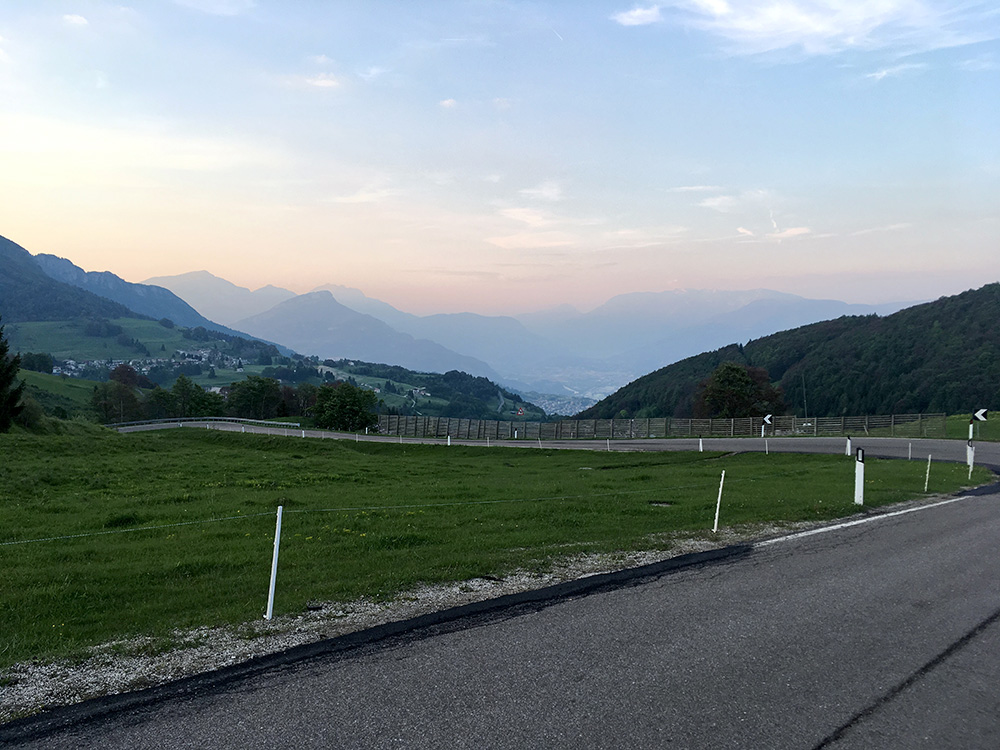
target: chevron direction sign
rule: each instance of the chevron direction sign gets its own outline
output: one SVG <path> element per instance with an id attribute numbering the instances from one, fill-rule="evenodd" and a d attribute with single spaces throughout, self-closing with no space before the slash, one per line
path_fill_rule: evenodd
<path id="1" fill-rule="evenodd" d="M 987 421 L 987 414 L 988 410 L 985 408 L 976 411 L 973 416 L 976 421 Z"/>

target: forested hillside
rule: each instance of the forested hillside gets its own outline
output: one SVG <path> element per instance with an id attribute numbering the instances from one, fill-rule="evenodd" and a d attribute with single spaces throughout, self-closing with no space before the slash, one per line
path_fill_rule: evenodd
<path id="1" fill-rule="evenodd" d="M 691 416 L 699 384 L 725 361 L 767 369 L 773 382 L 782 388 L 791 413 L 825 416 L 926 412 L 960 413 L 983 407 L 1000 408 L 1000 284 L 995 283 L 959 295 L 912 307 L 888 316 L 851 316 L 809 325 L 691 357 L 638 379 L 577 416 L 585 418 L 610 418 L 624 414 L 632 417 Z"/>

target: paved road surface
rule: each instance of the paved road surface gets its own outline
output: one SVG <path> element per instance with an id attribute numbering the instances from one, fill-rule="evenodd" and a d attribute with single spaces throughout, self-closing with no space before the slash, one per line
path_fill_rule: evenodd
<path id="1" fill-rule="evenodd" d="M 160 700 L 74 723 L 28 742 L 27 747 L 176 748 L 536 748 L 1000 748 L 1000 493 L 995 489 L 954 502 L 751 548 L 734 548 L 729 556 L 635 578 L 628 584 L 467 617 L 448 625 L 426 628 L 237 679 L 163 691 Z"/>
<path id="2" fill-rule="evenodd" d="M 698 450 L 736 452 L 777 452 L 838 454 L 847 452 L 848 439 L 840 437 L 804 437 L 671 439 L 565 440 L 495 440 L 489 441 L 436 438 L 404 438 L 374 434 L 366 435 L 294 428 L 279 428 L 221 422 L 187 422 L 184 427 L 275 435 L 296 438 L 340 439 L 382 442 L 440 444 L 525 448 L 630 451 L 694 451 Z M 869 457 L 911 458 L 924 461 L 930 454 L 934 460 L 966 462 L 966 442 L 961 440 L 851 437 L 850 449 L 863 448 Z M 976 441 L 976 465 L 985 465 L 1000 470 L 1000 443 Z M 177 428 L 178 424 L 166 423 L 119 428 L 122 433 Z"/>

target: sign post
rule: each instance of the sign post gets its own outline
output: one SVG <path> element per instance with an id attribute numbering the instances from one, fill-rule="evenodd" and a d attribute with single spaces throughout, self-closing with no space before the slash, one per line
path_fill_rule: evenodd
<path id="1" fill-rule="evenodd" d="M 855 505 L 863 505 L 864 499 L 864 450 L 858 447 L 856 455 L 855 489 L 854 498 Z"/>
<path id="2" fill-rule="evenodd" d="M 974 451 L 975 449 L 973 444 L 974 428 L 976 422 L 983 422 L 987 421 L 987 417 L 988 409 L 982 408 L 974 412 L 969 424 L 969 430 L 967 448 L 967 464 L 970 470 L 970 478 L 972 468 L 974 461 Z"/>

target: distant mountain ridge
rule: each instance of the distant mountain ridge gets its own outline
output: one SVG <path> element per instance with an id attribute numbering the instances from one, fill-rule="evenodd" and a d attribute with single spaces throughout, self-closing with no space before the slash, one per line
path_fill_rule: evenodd
<path id="1" fill-rule="evenodd" d="M 41 269 L 29 251 L 12 241 L 0 235 L 0 313 L 5 323 L 57 320 L 73 317 L 105 318 L 136 317 L 135 313 L 125 306 L 72 285 L 53 279 Z"/>
<path id="2" fill-rule="evenodd" d="M 205 317 L 170 290 L 158 286 L 128 282 L 110 272 L 86 272 L 68 260 L 51 254 L 38 254 L 33 257 L 36 264 L 51 278 L 80 288 L 118 303 L 137 313 L 157 319 L 167 318 L 176 324 L 186 327 L 201 327 L 234 335 L 240 334 Z"/>
<path id="3" fill-rule="evenodd" d="M 168 289 L 185 301 L 203 315 L 227 326 L 234 326 L 240 320 L 267 311 L 279 303 L 296 296 L 294 292 L 269 285 L 255 291 L 241 287 L 206 271 L 195 271 L 174 276 L 153 277 L 143 282 L 148 285 L 155 285 Z"/>
<path id="4" fill-rule="evenodd" d="M 421 316 L 406 313 L 351 287 L 329 284 L 313 290 L 330 292 L 340 305 L 384 322 L 391 330 L 369 328 L 369 333 L 394 339 L 398 333 L 435 343 L 450 351 L 470 357 L 489 367 L 492 379 L 517 390 L 573 398 L 576 404 L 590 396 L 595 401 L 634 379 L 670 363 L 735 340 L 742 341 L 844 314 L 888 314 L 907 306 L 903 303 L 880 305 L 853 305 L 833 300 L 814 300 L 764 289 L 738 291 L 684 290 L 622 294 L 585 314 L 567 305 L 542 312 L 507 316 L 487 316 L 470 313 L 456 313 Z M 225 318 L 238 309 L 254 308 L 261 314 L 267 301 L 262 293 L 268 289 L 283 302 L 293 298 L 295 293 L 269 286 L 253 293 L 203 271 L 174 277 L 159 277 L 148 280 L 171 289 L 201 311 L 216 304 L 217 320 L 242 326 L 247 318 Z M 310 338 L 310 346 L 335 344 Z M 451 364 L 438 364 L 436 371 L 450 368 Z"/>
<path id="5" fill-rule="evenodd" d="M 339 303 L 330 292 L 325 290 L 297 296 L 280 303 L 269 310 L 238 322 L 239 326 L 257 336 L 282 342 L 298 351 L 333 359 L 354 359 L 400 366 L 423 372 L 446 372 L 452 369 L 497 381 L 498 375 L 485 363 L 452 351 L 434 342 L 418 339 L 395 330 L 377 318 L 359 313 Z"/>
<path id="6" fill-rule="evenodd" d="M 796 414 L 828 416 L 927 412 L 957 413 L 1000 406 L 1000 282 L 977 289 L 902 310 L 887 316 L 847 316 L 794 328 L 750 341 L 745 345 L 733 344 L 685 359 L 641 377 L 577 415 L 586 418 L 609 418 L 625 414 L 631 417 L 690 416 L 699 383 L 724 361 L 768 369 L 771 379 L 783 388 L 786 402 Z"/>

